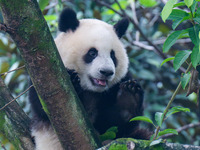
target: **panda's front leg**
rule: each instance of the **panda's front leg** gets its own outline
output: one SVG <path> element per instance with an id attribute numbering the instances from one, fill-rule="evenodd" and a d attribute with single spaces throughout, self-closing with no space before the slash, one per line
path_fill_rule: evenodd
<path id="1" fill-rule="evenodd" d="M 120 89 L 124 92 L 128 92 L 131 96 L 133 101 L 135 101 L 135 102 L 139 108 L 143 107 L 143 104 L 144 94 L 143 90 L 137 80 L 127 80 L 129 81 L 125 81 L 120 84 Z"/>
<path id="2" fill-rule="evenodd" d="M 120 88 L 117 97 L 117 104 L 120 109 L 121 115 L 124 119 L 125 121 L 129 121 L 132 118 L 136 116 L 140 116 L 143 115 L 143 101 L 144 93 L 141 87 L 137 81 L 135 80 L 128 80 L 120 83 Z"/>
<path id="3" fill-rule="evenodd" d="M 139 128 L 139 122 L 137 121 L 129 122 L 131 118 L 138 116 L 142 116 L 143 114 L 143 100 L 144 94 L 142 89 L 138 82 L 135 80 L 128 80 L 120 83 L 117 98 L 117 107 L 123 122 L 119 127 L 118 137 L 130 137 L 140 139 L 148 139 L 148 135 L 147 137 L 146 133 L 149 133 Z"/>

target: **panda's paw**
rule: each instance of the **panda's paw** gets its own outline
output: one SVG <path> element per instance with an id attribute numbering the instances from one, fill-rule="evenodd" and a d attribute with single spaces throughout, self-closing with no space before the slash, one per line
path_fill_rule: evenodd
<path id="1" fill-rule="evenodd" d="M 132 93 L 132 94 L 136 94 L 143 95 L 143 90 L 137 81 L 138 80 L 127 80 L 129 81 L 125 81 L 120 84 L 120 87 L 121 89 Z"/>
<path id="2" fill-rule="evenodd" d="M 67 69 L 67 71 L 70 76 L 70 78 L 74 86 L 76 86 L 80 84 L 80 79 L 77 72 L 74 70 Z"/>

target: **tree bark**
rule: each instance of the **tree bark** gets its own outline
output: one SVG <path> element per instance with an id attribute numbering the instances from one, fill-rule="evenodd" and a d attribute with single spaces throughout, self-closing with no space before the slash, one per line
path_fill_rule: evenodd
<path id="1" fill-rule="evenodd" d="M 86 114 L 73 88 L 66 70 L 62 62 L 54 42 L 47 25 L 40 10 L 36 0 L 0 0 L 0 6 L 3 14 L 4 22 L 12 31 L 10 34 L 12 38 L 16 43 L 25 62 L 26 67 L 38 94 L 43 107 L 49 118 L 55 130 L 64 149 L 83 149 L 92 150 L 98 147 L 100 143 L 94 133 L 93 129 L 85 115 Z"/>
<path id="2" fill-rule="evenodd" d="M 0 111 L 0 121 L 1 119 L 0 127 L 0 131 L 4 133 L 12 144 L 14 145 L 16 150 L 32 150 L 34 149 L 34 145 L 31 137 L 29 128 L 30 124 L 30 120 L 27 115 L 23 112 L 22 108 L 20 107 L 16 101 L 15 101 L 10 104 L 9 103 L 9 107 L 5 107 L 4 109 Z M 8 89 L 1 78 L 0 79 L 0 108 L 1 108 L 8 103 L 14 99 L 11 95 Z"/>

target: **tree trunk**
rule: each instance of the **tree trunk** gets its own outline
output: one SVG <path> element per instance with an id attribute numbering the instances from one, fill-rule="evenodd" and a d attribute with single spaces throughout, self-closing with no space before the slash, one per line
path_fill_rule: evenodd
<path id="1" fill-rule="evenodd" d="M 36 0 L 0 0 L 0 5 L 4 19 L 4 22 L 11 30 L 10 34 L 12 38 L 16 43 L 25 62 L 26 67 L 34 85 L 39 96 L 44 109 L 48 116 L 55 130 L 64 149 L 83 149 L 92 150 L 98 147 L 99 143 L 96 136 L 88 120 L 85 116 L 85 112 L 73 88 L 66 70 L 62 62 L 54 42 L 47 25 L 40 10 Z"/>

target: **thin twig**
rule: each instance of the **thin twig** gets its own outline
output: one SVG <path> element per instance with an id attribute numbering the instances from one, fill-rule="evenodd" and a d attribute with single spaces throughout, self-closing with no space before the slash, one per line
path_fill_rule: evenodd
<path id="1" fill-rule="evenodd" d="M 180 81 L 177 87 L 170 100 L 167 106 L 164 111 L 162 121 L 161 120 L 162 124 L 164 120 L 168 111 L 170 110 L 168 109 L 172 106 L 171 105 L 179 91 L 180 91 L 181 87 L 181 81 Z M 154 141 L 157 137 L 160 129 L 160 127 L 159 125 L 156 129 L 154 138 L 153 139 Z M 190 63 L 185 73 L 187 73 L 191 70 L 192 66 L 192 63 Z"/>
<path id="2" fill-rule="evenodd" d="M 136 24 L 138 25 L 139 23 L 136 13 L 135 5 L 135 1 L 132 1 L 130 4 L 132 12 L 132 17 Z M 135 37 L 135 41 L 138 42 L 139 42 L 140 36 L 140 32 L 138 31 L 136 31 Z"/>
<path id="3" fill-rule="evenodd" d="M 0 107 L 0 111 L 4 109 L 6 107 L 17 99 L 24 94 L 31 88 L 34 86 L 32 85 L 23 92 L 15 98 L 8 103 L 6 104 L 1 108 Z"/>
<path id="4" fill-rule="evenodd" d="M 135 1 L 131 1 L 131 4 L 130 4 L 132 12 L 133 19 L 137 25 L 138 23 L 139 25 L 139 22 L 137 18 L 135 6 Z"/>
<path id="5" fill-rule="evenodd" d="M 200 127 L 200 122 L 196 123 L 192 123 L 181 127 L 175 130 L 179 133 L 181 132 L 183 132 L 181 131 L 186 130 L 190 128 Z M 158 138 L 160 138 L 164 139 L 168 138 L 172 136 L 174 136 L 174 134 L 165 134 L 167 135 L 163 135 Z"/>
<path id="6" fill-rule="evenodd" d="M 154 47 L 147 45 L 144 44 L 144 43 L 137 41 L 133 41 L 132 43 L 136 46 L 137 46 L 144 49 L 152 51 L 154 48 Z"/>
<path id="7" fill-rule="evenodd" d="M 106 7 L 111 10 L 117 14 L 121 16 L 123 16 L 123 14 L 117 11 L 111 7 L 111 6 L 104 2 L 99 0 L 94 0 L 101 5 Z"/>
<path id="8" fill-rule="evenodd" d="M 25 65 L 22 66 L 13 70 L 7 71 L 9 72 L 5 72 L 1 74 L 0 75 L 1 76 L 6 75 L 11 72 L 19 70 L 25 67 Z"/>
<path id="9" fill-rule="evenodd" d="M 117 4 L 124 16 L 127 16 L 126 11 L 125 13 L 124 8 L 123 10 L 119 2 L 117 1 L 119 0 L 114 0 Z"/>

